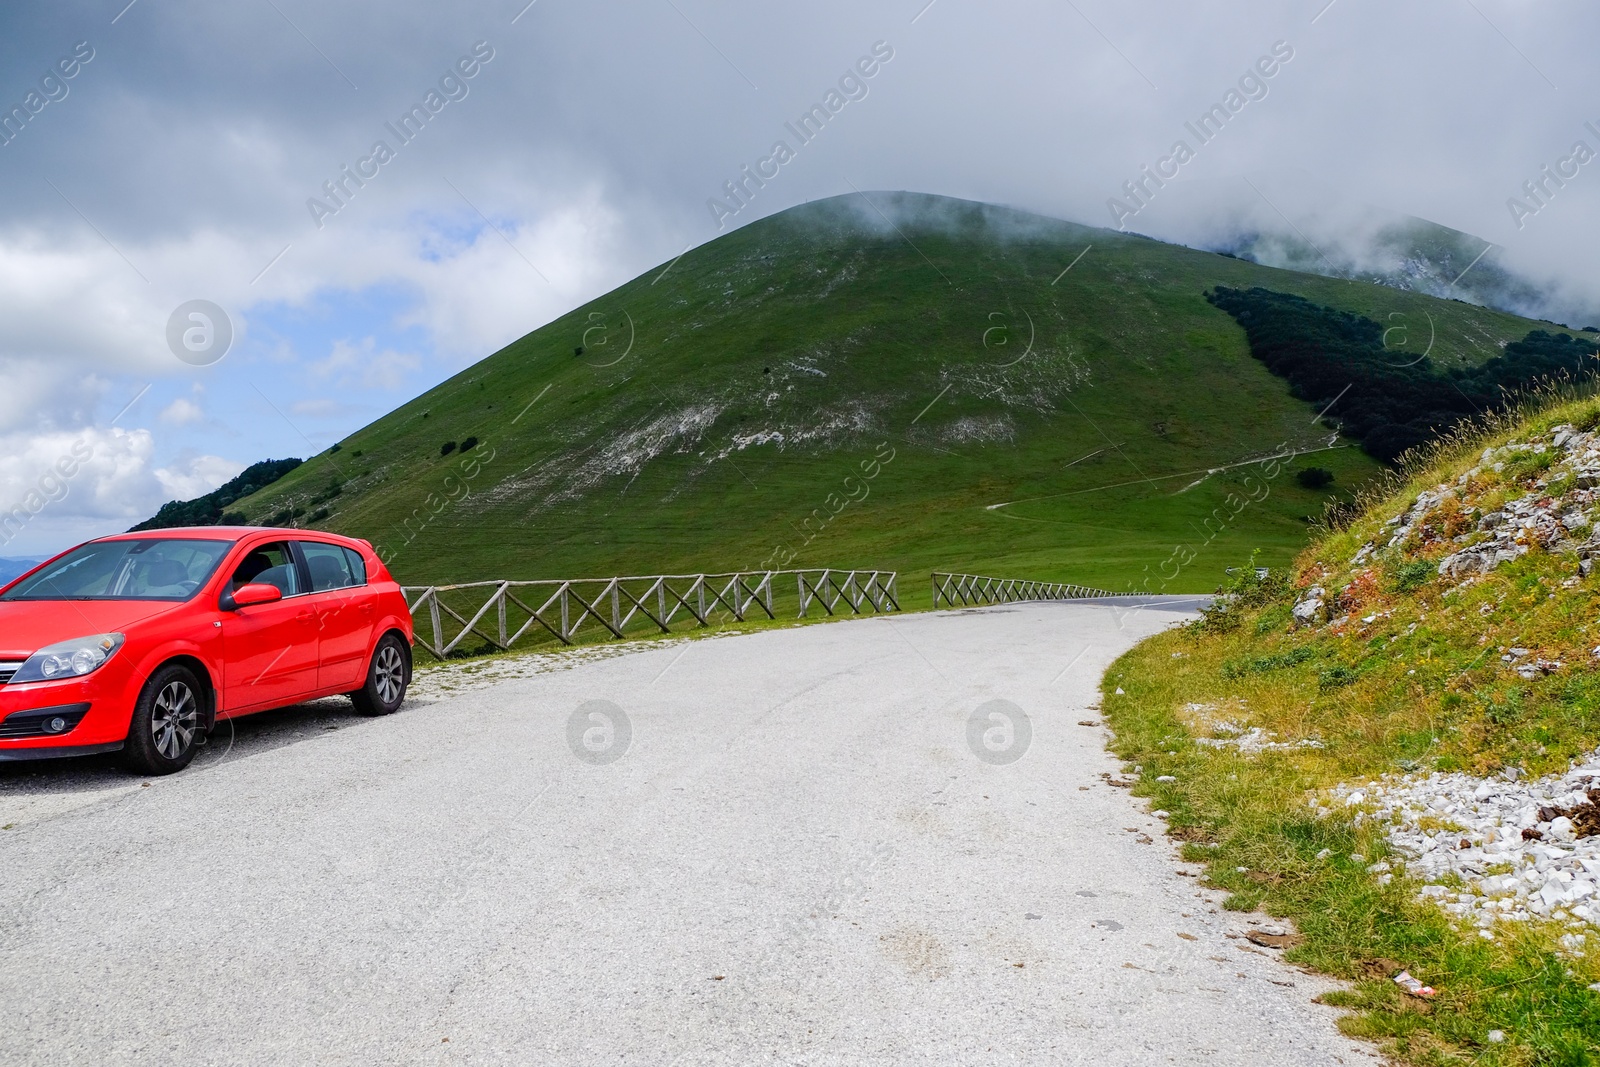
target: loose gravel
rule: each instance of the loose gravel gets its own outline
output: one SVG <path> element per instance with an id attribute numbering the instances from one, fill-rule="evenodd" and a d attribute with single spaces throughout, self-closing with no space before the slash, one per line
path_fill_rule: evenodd
<path id="1" fill-rule="evenodd" d="M 1593 753 L 1563 775 L 1519 781 L 1512 772 L 1492 780 L 1459 773 L 1435 773 L 1389 778 L 1365 785 L 1341 785 L 1331 792 L 1336 805 L 1360 808 L 1356 821 L 1372 818 L 1392 823 L 1388 838 L 1410 874 L 1425 881 L 1420 892 L 1450 913 L 1478 925 L 1483 937 L 1494 938 L 1497 923 L 1554 920 L 1570 927 L 1561 944 L 1574 951 L 1582 948 L 1589 933 L 1600 926 L 1600 752 Z M 1372 865 L 1385 881 L 1391 876 L 1387 862 Z M 1329 815 L 1335 808 L 1318 803 L 1318 814 Z"/>

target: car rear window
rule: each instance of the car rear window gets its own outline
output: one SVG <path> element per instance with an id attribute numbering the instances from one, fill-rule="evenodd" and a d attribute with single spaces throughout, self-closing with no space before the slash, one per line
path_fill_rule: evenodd
<path id="1" fill-rule="evenodd" d="M 366 583 L 365 565 L 359 554 L 345 547 L 321 542 L 301 541 L 299 545 L 307 563 L 311 579 L 311 591 L 318 592 L 360 586 Z"/>
<path id="2" fill-rule="evenodd" d="M 69 552 L 1 595 L 2 600 L 154 600 L 183 601 L 193 595 L 209 578 L 233 543 L 220 540 L 173 539 L 152 538 L 91 542 Z"/>

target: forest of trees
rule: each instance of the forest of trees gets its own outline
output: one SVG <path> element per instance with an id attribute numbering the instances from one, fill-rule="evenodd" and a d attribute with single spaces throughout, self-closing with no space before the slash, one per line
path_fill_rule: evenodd
<path id="1" fill-rule="evenodd" d="M 1246 290 L 1219 287 L 1205 295 L 1212 304 L 1232 315 L 1244 329 L 1253 355 L 1275 374 L 1286 379 L 1294 396 L 1320 409 L 1337 402 L 1327 416 L 1374 457 L 1391 465 L 1407 450 L 1441 435 L 1463 419 L 1506 408 L 1522 391 L 1561 374 L 1577 379 L 1596 373 L 1596 341 L 1536 329 L 1481 365 L 1441 372 L 1427 356 L 1384 348 L 1384 327 L 1369 318 L 1317 305 L 1299 296 L 1257 288 Z"/>

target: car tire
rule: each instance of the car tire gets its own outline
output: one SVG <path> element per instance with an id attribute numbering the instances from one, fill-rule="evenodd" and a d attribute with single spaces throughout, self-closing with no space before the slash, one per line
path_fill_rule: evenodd
<path id="1" fill-rule="evenodd" d="M 200 744 L 206 716 L 205 702 L 207 690 L 188 667 L 174 664 L 159 668 L 148 680 L 142 690 L 133 714 L 124 748 L 124 761 L 132 772 L 145 775 L 168 775 L 184 769 L 193 759 Z"/>
<path id="2" fill-rule="evenodd" d="M 386 715 L 398 710 L 404 700 L 411 673 L 410 659 L 405 641 L 395 633 L 388 633 L 378 642 L 370 662 L 363 687 L 349 694 L 357 711 L 368 716 Z"/>

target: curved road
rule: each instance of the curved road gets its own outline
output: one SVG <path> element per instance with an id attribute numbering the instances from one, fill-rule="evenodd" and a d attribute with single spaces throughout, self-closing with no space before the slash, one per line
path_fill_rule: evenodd
<path id="1" fill-rule="evenodd" d="M 0 997 L 8 1008 L 0 1061 L 11 1063 L 386 1064 L 1328 1064 L 1372 1061 L 1311 998 L 1328 987 L 1236 935 L 1264 917 L 1225 913 L 1178 859 L 1141 803 L 1105 780 L 1118 772 L 1092 707 L 1105 665 L 1138 639 L 1182 619 L 1195 602 L 1166 597 L 1143 603 L 1050 603 L 883 618 L 515 661 L 432 676 L 398 715 L 366 721 L 335 701 L 272 714 L 222 730 L 190 772 L 145 784 L 100 761 L 0 767 Z"/>

